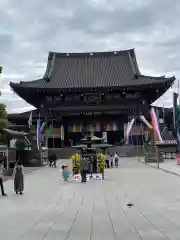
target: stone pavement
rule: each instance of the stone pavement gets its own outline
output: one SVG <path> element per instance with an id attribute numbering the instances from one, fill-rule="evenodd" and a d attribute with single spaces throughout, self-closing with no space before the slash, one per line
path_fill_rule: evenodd
<path id="1" fill-rule="evenodd" d="M 180 176 L 180 165 L 177 165 L 176 160 L 174 159 L 165 159 L 164 162 L 160 163 L 159 164 L 159 169 L 164 171 L 168 173 L 174 174 L 178 176 Z M 157 163 L 147 163 L 148 166 L 149 164 L 149 166 L 157 168 L 158 167 Z M 144 163 L 144 159 L 140 159 L 140 161 Z"/>
<path id="2" fill-rule="evenodd" d="M 121 167 L 118 169 L 110 169 L 106 171 L 106 178 L 103 182 L 99 181 L 90 182 L 83 184 L 72 181 L 64 183 L 60 177 L 59 169 L 43 168 L 29 174 L 25 178 L 25 194 L 22 196 L 16 195 L 12 192 L 13 182 L 10 180 L 5 183 L 5 189 L 9 196 L 6 198 L 0 197 L 0 235 L 1 239 L 14 240 L 37 240 L 41 239 L 48 240 L 81 240 L 109 240 L 113 239 L 134 240 L 161 240 L 163 239 L 180 240 L 180 178 L 147 166 L 132 158 L 121 158 Z M 129 202 L 134 203 L 133 207 L 129 208 L 126 206 Z"/>
<path id="3" fill-rule="evenodd" d="M 31 173 L 39 169 L 41 167 L 24 167 L 24 174 L 26 175 Z M 6 181 L 13 178 L 11 177 L 13 176 L 4 176 L 4 181 Z"/>

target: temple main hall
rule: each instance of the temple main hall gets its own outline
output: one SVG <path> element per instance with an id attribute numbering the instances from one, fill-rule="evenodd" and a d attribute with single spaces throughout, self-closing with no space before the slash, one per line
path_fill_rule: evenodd
<path id="1" fill-rule="evenodd" d="M 48 57 L 47 66 L 44 76 L 40 79 L 27 82 L 13 83 L 11 81 L 10 86 L 17 95 L 36 108 L 33 112 L 33 124 L 36 125 L 37 118 L 40 117 L 42 123 L 46 121 L 46 130 L 48 133 L 48 146 L 51 148 L 58 148 L 70 145 L 70 140 L 75 144 L 83 137 L 85 132 L 89 132 L 93 135 L 100 137 L 106 136 L 108 144 L 118 144 L 124 137 L 124 133 L 127 123 L 135 116 L 137 120 L 132 130 L 132 137 L 138 138 L 146 129 L 142 129 L 142 126 L 137 118 L 142 114 L 149 120 L 149 112 L 151 104 L 166 92 L 172 85 L 175 80 L 175 76 L 167 78 L 164 76 L 157 77 L 142 75 L 137 62 L 134 48 L 129 50 L 102 52 L 76 53 L 62 53 L 50 52 Z M 19 114 L 9 114 L 10 122 L 22 125 L 27 125 L 30 112 Z"/>

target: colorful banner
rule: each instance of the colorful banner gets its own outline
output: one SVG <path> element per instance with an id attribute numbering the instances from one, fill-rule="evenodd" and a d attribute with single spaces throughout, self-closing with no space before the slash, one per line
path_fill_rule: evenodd
<path id="1" fill-rule="evenodd" d="M 40 149 L 41 145 L 41 132 L 40 127 L 41 129 L 40 123 L 40 119 L 37 119 L 37 128 L 36 135 L 37 141 L 37 145 L 38 151 Z"/>
<path id="2" fill-rule="evenodd" d="M 40 129 L 41 131 L 41 133 L 43 133 L 45 128 L 46 124 L 44 121 L 43 124 L 42 124 Z"/>
<path id="3" fill-rule="evenodd" d="M 140 115 L 140 118 L 145 125 L 150 129 L 153 129 L 152 125 L 147 121 L 143 115 Z"/>
<path id="4" fill-rule="evenodd" d="M 175 134 L 173 134 L 177 142 L 178 146 L 178 150 L 180 153 L 180 109 L 177 102 L 178 96 L 178 94 L 177 93 L 173 93 L 173 133 Z"/>
<path id="5" fill-rule="evenodd" d="M 126 145 L 128 142 L 128 140 L 130 132 L 131 131 L 135 121 L 135 118 L 134 118 L 129 122 L 128 122 L 125 133 L 125 135 Z"/>
<path id="6" fill-rule="evenodd" d="M 151 114 L 152 124 L 154 132 L 154 134 L 157 141 L 157 137 L 160 141 L 162 141 L 162 137 L 160 133 L 159 126 L 157 119 L 156 114 L 153 107 L 152 107 L 150 112 Z"/>

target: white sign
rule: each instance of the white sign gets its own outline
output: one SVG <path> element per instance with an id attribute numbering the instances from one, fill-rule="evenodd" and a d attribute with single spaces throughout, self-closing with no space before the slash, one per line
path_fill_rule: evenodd
<path id="1" fill-rule="evenodd" d="M 86 179 L 87 181 L 98 180 L 102 180 L 102 174 L 98 173 L 94 173 L 91 175 L 92 174 L 88 174 L 86 175 Z M 75 174 L 77 175 L 73 175 L 72 179 L 77 181 L 81 181 L 81 175 L 79 174 Z"/>

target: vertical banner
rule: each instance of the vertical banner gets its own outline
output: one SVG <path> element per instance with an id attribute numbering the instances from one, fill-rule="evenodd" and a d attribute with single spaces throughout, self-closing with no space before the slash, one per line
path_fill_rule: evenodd
<path id="1" fill-rule="evenodd" d="M 153 129 L 152 125 L 149 123 L 143 115 L 140 115 L 140 118 L 143 123 L 150 129 Z"/>
<path id="2" fill-rule="evenodd" d="M 177 128 L 176 124 L 177 126 L 178 114 L 179 114 L 178 111 L 179 113 L 177 101 L 178 97 L 178 94 L 177 93 L 173 93 L 173 129 L 175 134 L 177 132 Z"/>
<path id="3" fill-rule="evenodd" d="M 37 119 L 37 130 L 36 135 L 37 141 L 37 145 L 38 151 L 40 149 L 41 145 L 41 132 L 40 127 L 41 129 L 40 123 L 40 119 Z"/>
<path id="4" fill-rule="evenodd" d="M 46 122 L 43 122 L 40 128 L 41 132 L 42 133 L 43 133 L 46 125 Z"/>
<path id="5" fill-rule="evenodd" d="M 125 138 L 125 143 L 128 144 L 129 142 L 129 136 L 135 121 L 135 118 L 131 118 L 133 119 L 129 122 L 128 121 L 125 131 L 125 135 L 124 133 L 125 137 L 124 140 Z"/>
<path id="6" fill-rule="evenodd" d="M 156 114 L 153 107 L 151 109 L 151 115 L 152 123 L 154 134 L 154 135 L 157 141 L 157 137 L 161 142 L 162 140 L 162 138 L 160 133 L 158 121 L 156 115 Z"/>
<path id="7" fill-rule="evenodd" d="M 179 107 L 177 102 L 178 96 L 178 94 L 177 93 L 173 93 L 173 130 L 174 134 L 173 134 L 177 142 L 178 146 L 178 150 L 180 151 L 180 126 L 179 128 L 180 122 L 179 124 L 180 116 L 180 112 Z"/>
<path id="8" fill-rule="evenodd" d="M 60 130 L 60 136 L 61 140 L 64 140 L 64 127 L 65 126 L 61 125 Z"/>
<path id="9" fill-rule="evenodd" d="M 31 128 L 32 124 L 32 111 L 31 111 L 28 122 L 29 130 Z"/>
<path id="10" fill-rule="evenodd" d="M 128 123 L 124 123 L 124 140 L 126 137 L 126 130 L 129 123 L 128 121 Z"/>

